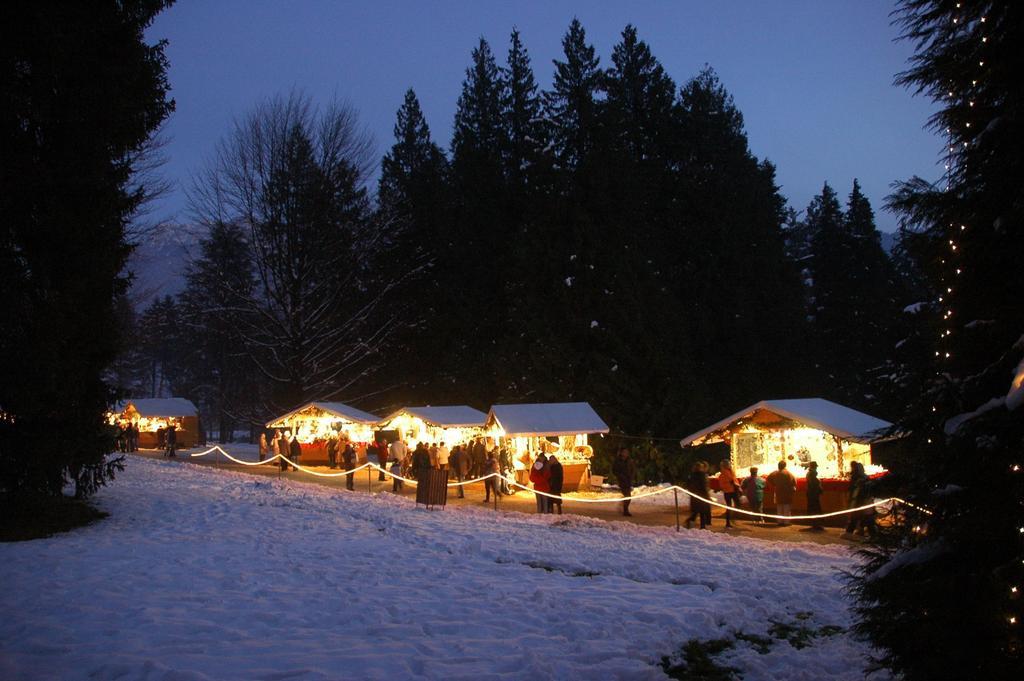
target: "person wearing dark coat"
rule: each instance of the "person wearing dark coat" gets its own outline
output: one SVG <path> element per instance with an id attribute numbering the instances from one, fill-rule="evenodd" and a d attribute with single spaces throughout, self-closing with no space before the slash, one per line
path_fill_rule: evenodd
<path id="1" fill-rule="evenodd" d="M 388 448 L 385 442 L 381 441 L 375 441 L 368 452 L 368 457 L 375 457 L 379 467 L 378 474 L 378 481 L 386 481 L 385 471 L 387 470 Z"/>
<path id="2" fill-rule="evenodd" d="M 342 459 L 342 465 L 346 471 L 350 471 L 356 467 L 356 453 L 350 442 L 346 441 L 341 455 Z M 354 491 L 354 473 L 350 472 L 346 475 L 346 489 Z"/>
<path id="3" fill-rule="evenodd" d="M 293 470 L 298 471 L 298 465 L 300 464 L 301 454 L 301 446 L 297 438 L 297 434 L 294 434 L 289 446 L 290 459 L 293 461 Z"/>
<path id="4" fill-rule="evenodd" d="M 452 452 L 449 461 L 452 474 L 456 481 L 461 483 L 467 478 L 469 470 L 469 463 L 468 456 L 463 445 L 457 445 Z M 457 486 L 457 492 L 458 498 L 465 498 L 464 488 L 465 486 L 461 484 Z"/>
<path id="5" fill-rule="evenodd" d="M 869 482 L 863 466 L 860 462 L 854 461 L 850 463 L 851 469 L 848 497 L 848 508 L 857 508 L 868 504 L 871 496 L 868 487 Z M 862 537 L 866 532 L 873 537 L 875 533 L 874 516 L 874 508 L 864 510 L 851 513 L 845 535 L 850 536 L 855 532 Z"/>
<path id="6" fill-rule="evenodd" d="M 165 436 L 167 445 L 166 449 L 168 457 L 172 458 L 176 457 L 176 426 L 172 423 L 168 428 Z"/>
<path id="7" fill-rule="evenodd" d="M 496 500 L 501 496 L 499 481 L 496 477 L 489 477 L 484 481 L 485 485 L 485 499 L 482 503 L 489 503 L 492 492 Z M 499 472 L 499 464 L 494 451 L 486 454 L 484 465 L 483 475 L 491 475 Z"/>
<path id="8" fill-rule="evenodd" d="M 276 452 L 279 457 L 279 461 L 280 471 L 287 471 L 288 464 L 285 458 L 289 456 L 289 448 L 287 435 L 278 431 L 278 435 L 275 440 L 276 446 Z"/>
<path id="9" fill-rule="evenodd" d="M 817 462 L 809 461 L 806 477 L 807 511 L 808 515 L 822 514 L 821 498 L 823 490 L 821 482 L 818 476 L 817 468 L 818 468 Z M 820 519 L 813 519 L 810 529 L 816 531 L 823 531 L 824 529 Z"/>
<path id="10" fill-rule="evenodd" d="M 329 437 L 326 444 L 326 448 L 330 469 L 337 469 L 338 440 L 335 437 Z"/>
<path id="11" fill-rule="evenodd" d="M 499 450 L 498 458 L 500 470 L 502 476 L 500 482 L 500 489 L 503 494 L 510 495 L 515 493 L 515 489 L 511 487 L 508 481 L 509 476 L 514 474 L 513 469 L 512 455 L 510 449 L 503 445 Z"/>
<path id="12" fill-rule="evenodd" d="M 470 474 L 473 477 L 478 477 L 484 475 L 484 463 L 486 456 L 486 448 L 482 438 L 477 438 L 470 451 L 470 457 L 471 461 Z"/>
<path id="13" fill-rule="evenodd" d="M 431 468 L 429 453 L 427 449 L 422 442 L 417 444 L 412 456 L 412 466 L 416 480 L 425 480 L 427 473 Z"/>
<path id="14" fill-rule="evenodd" d="M 706 462 L 699 461 L 694 464 L 687 483 L 687 489 L 695 495 L 698 495 L 706 499 L 711 497 L 708 479 L 708 467 Z M 704 529 L 711 524 L 711 506 L 706 502 L 691 495 L 690 500 L 691 513 L 685 524 L 688 529 L 692 526 L 694 519 L 699 517 L 700 529 Z"/>
<path id="15" fill-rule="evenodd" d="M 550 473 L 549 482 L 549 491 L 552 495 L 556 495 L 560 498 L 549 498 L 549 502 L 547 506 L 548 513 L 555 513 L 554 508 L 557 504 L 557 514 L 562 515 L 562 501 L 561 497 L 563 489 L 564 477 L 563 467 L 556 457 L 557 456 L 553 453 L 548 456 L 548 465 Z"/>
<path id="16" fill-rule="evenodd" d="M 618 450 L 618 457 L 613 464 L 612 471 L 616 478 L 620 490 L 623 497 L 627 497 L 631 496 L 632 489 L 637 473 L 636 464 L 630 457 L 629 448 L 623 447 Z M 627 516 L 633 515 L 629 512 L 630 499 L 625 499 L 622 503 L 622 515 Z"/>

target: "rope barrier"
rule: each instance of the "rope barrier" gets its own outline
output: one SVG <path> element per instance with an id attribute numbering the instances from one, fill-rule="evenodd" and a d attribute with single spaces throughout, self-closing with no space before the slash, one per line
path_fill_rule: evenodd
<path id="1" fill-rule="evenodd" d="M 891 497 L 853 508 L 813 515 L 781 515 L 758 512 L 727 505 L 694 493 L 679 486 L 675 485 L 635 495 L 601 499 L 591 499 L 552 494 L 529 487 L 499 473 L 490 474 L 468 480 L 448 483 L 446 487 L 458 487 L 494 478 L 498 478 L 510 485 L 535 494 L 557 500 L 578 503 L 618 503 L 640 499 L 674 491 L 681 492 L 691 499 L 695 499 L 724 510 L 748 516 L 778 520 L 816 520 L 860 512 L 894 503 L 902 504 L 929 515 L 933 515 L 930 511 L 898 497 Z M 403 482 L 415 485 L 419 484 L 416 480 L 395 474 L 370 461 L 355 468 L 335 473 L 324 473 L 296 464 L 282 454 L 274 454 L 271 458 L 258 462 L 250 462 L 237 459 L 217 445 L 205 451 L 191 454 L 190 457 L 206 456 L 216 450 L 232 461 L 247 466 L 264 465 L 280 458 L 297 469 L 315 476 L 330 478 L 353 474 L 366 468 L 375 469 Z"/>

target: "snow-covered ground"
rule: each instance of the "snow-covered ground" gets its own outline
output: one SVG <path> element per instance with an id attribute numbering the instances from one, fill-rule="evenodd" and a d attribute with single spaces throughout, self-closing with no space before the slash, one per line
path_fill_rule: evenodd
<path id="1" fill-rule="evenodd" d="M 127 470 L 95 500 L 112 515 L 98 524 L 50 539 L 0 545 L 0 679 L 474 679 L 665 679 L 658 662 L 690 638 L 724 638 L 737 631 L 765 636 L 773 621 L 811 627 L 851 624 L 840 574 L 853 560 L 846 547 L 767 542 L 699 531 L 683 532 L 573 516 L 539 516 L 462 507 L 429 512 L 406 498 L 359 493 L 178 463 L 129 457 Z M 868 649 L 845 633 L 814 637 L 800 650 L 775 637 L 764 655 L 742 641 L 720 658 L 748 679 L 861 679 Z"/>

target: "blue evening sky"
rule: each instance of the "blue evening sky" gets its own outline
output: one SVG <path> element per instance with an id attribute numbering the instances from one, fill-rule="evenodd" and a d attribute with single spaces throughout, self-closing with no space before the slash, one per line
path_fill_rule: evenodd
<path id="1" fill-rule="evenodd" d="M 472 49 L 483 35 L 503 64 L 512 26 L 519 28 L 541 88 L 550 87 L 554 59 L 561 57 L 561 40 L 573 16 L 581 20 L 605 67 L 624 26 L 631 22 L 679 86 L 708 64 L 714 68 L 742 111 L 753 152 L 776 163 L 782 194 L 801 212 L 826 179 L 845 199 L 856 176 L 875 208 L 878 227 L 893 232 L 897 221 L 880 207 L 893 181 L 917 174 L 934 181 L 939 178 L 941 140 L 923 127 L 934 106 L 893 85 L 894 74 L 905 68 L 913 46 L 893 40 L 899 31 L 889 24 L 893 3 L 879 0 L 818 0 L 689 2 L 435 1 L 376 2 L 180 0 L 156 20 L 147 38 L 168 40 L 169 76 L 177 109 L 167 126 L 169 162 L 164 170 L 174 189 L 157 207 L 162 216 L 187 221 L 184 189 L 231 123 L 267 97 L 298 87 L 321 102 L 337 96 L 355 106 L 382 154 L 391 146 L 395 113 L 408 86 L 416 90 L 436 142 L 448 149 L 456 103 Z"/>

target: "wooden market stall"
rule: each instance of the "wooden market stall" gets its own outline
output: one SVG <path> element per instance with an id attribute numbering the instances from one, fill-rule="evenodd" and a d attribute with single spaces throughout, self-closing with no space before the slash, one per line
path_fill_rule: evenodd
<path id="1" fill-rule="evenodd" d="M 529 466 L 540 451 L 555 452 L 565 471 L 563 491 L 573 491 L 589 483 L 590 461 L 593 451 L 588 442 L 589 434 L 609 433 L 609 428 L 587 402 L 493 405 L 487 417 L 485 430 L 488 436 L 510 448 L 518 481 L 524 484 L 528 477 Z"/>
<path id="2" fill-rule="evenodd" d="M 759 476 L 766 477 L 776 470 L 780 461 L 786 461 L 788 470 L 797 478 L 798 487 L 794 500 L 793 511 L 796 515 L 806 510 L 805 476 L 807 463 L 816 461 L 824 492 L 822 499 L 824 513 L 846 508 L 847 481 L 850 461 L 861 461 L 868 476 L 881 476 L 886 470 L 873 459 L 873 446 L 888 436 L 893 424 L 822 398 L 761 401 L 683 439 L 680 443 L 682 447 L 705 445 L 721 442 L 730 445 L 729 457 L 737 477 L 747 477 L 750 467 L 757 467 Z M 774 494 L 770 487 L 766 489 L 765 510 L 774 510 Z"/>
<path id="3" fill-rule="evenodd" d="M 127 400 L 117 403 L 108 415 L 110 423 L 125 425 L 133 422 L 139 429 L 139 448 L 163 448 L 164 434 L 171 425 L 175 426 L 177 448 L 187 448 L 196 446 L 202 439 L 198 410 L 192 402 L 183 398 L 144 398 Z"/>
<path id="4" fill-rule="evenodd" d="M 378 422 L 378 430 L 394 432 L 392 439 L 398 437 L 402 439 L 413 449 L 420 442 L 427 444 L 444 442 L 449 448 L 475 437 L 484 435 L 484 428 L 487 418 L 486 413 L 465 405 L 444 406 L 403 407 Z"/>
<path id="5" fill-rule="evenodd" d="M 377 416 L 339 402 L 311 402 L 268 422 L 265 426 L 269 429 L 282 431 L 289 436 L 296 435 L 302 448 L 302 465 L 323 465 L 328 463 L 326 444 L 329 438 L 334 437 L 352 442 L 360 453 L 360 458 L 364 458 L 365 446 L 373 440 L 375 428 L 379 420 Z"/>

